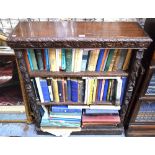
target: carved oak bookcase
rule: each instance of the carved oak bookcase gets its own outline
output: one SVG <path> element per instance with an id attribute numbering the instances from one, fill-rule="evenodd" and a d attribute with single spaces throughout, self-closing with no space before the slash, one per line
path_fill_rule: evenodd
<path id="1" fill-rule="evenodd" d="M 78 77 L 89 76 L 93 77 L 110 76 L 128 76 L 126 91 L 123 104 L 120 111 L 121 123 L 116 127 L 106 127 L 100 130 L 96 129 L 89 130 L 81 129 L 81 131 L 76 131 L 71 134 L 100 134 L 122 134 L 124 130 L 123 123 L 130 99 L 134 93 L 134 89 L 137 83 L 136 82 L 137 77 L 141 74 L 141 60 L 143 56 L 143 50 L 147 48 L 152 40 L 148 36 L 143 30 L 138 23 L 134 22 L 86 22 L 64 21 L 58 22 L 20 22 L 9 37 L 7 42 L 10 47 L 14 49 L 22 75 L 23 80 L 28 98 L 29 103 L 33 112 L 35 122 L 37 129 L 37 131 L 41 131 L 40 126 L 41 118 L 41 114 L 39 110 L 40 104 L 36 102 L 35 95 L 33 91 L 30 78 L 35 77 Z M 133 49 L 131 60 L 128 72 L 121 71 L 111 72 L 91 72 L 65 73 L 42 71 L 37 71 L 33 72 L 28 70 L 24 59 L 23 54 L 26 48 L 120 48 L 129 48 Z"/>

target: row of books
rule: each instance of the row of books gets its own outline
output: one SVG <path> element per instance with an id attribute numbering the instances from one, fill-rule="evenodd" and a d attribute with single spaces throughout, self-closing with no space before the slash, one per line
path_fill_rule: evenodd
<path id="1" fill-rule="evenodd" d="M 24 52 L 25 59 L 27 64 L 28 68 L 33 71 L 36 70 L 59 71 L 73 72 L 88 71 L 98 71 L 96 72 L 103 71 L 112 71 L 123 70 L 127 70 L 129 65 L 130 60 L 132 51 L 131 49 L 56 49 L 50 48 L 48 49 L 27 49 L 27 52 Z"/>
<path id="2" fill-rule="evenodd" d="M 80 109 L 68 108 L 68 106 L 51 106 L 49 110 L 49 112 L 47 112 L 47 117 L 42 116 L 41 126 L 46 126 L 64 128 L 62 127 L 75 128 L 80 128 L 78 127 L 87 128 L 101 128 L 104 126 L 115 126 L 120 123 L 120 119 L 118 110 L 113 110 L 105 109 L 107 110 L 99 109 L 86 109 L 84 110 Z"/>
<path id="3" fill-rule="evenodd" d="M 37 77 L 35 79 L 31 79 L 34 90 L 36 97 L 37 100 L 43 102 L 41 103 L 50 102 L 65 102 L 69 101 L 77 103 L 77 102 L 81 103 L 90 104 L 97 102 L 102 102 L 104 101 L 115 104 L 119 105 L 122 103 L 126 85 L 126 82 L 127 78 L 125 77 L 109 77 L 106 79 L 89 78 L 81 79 L 73 79 L 67 78 L 59 79 L 49 78 L 45 79 Z"/>
<path id="4" fill-rule="evenodd" d="M 154 122 L 155 120 L 155 103 L 154 102 L 148 103 L 150 102 L 145 102 L 141 104 L 138 114 L 136 118 L 136 121 L 141 122 Z"/>

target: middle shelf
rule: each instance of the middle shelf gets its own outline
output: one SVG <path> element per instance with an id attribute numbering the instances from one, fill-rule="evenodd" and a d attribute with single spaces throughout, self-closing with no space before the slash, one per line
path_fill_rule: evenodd
<path id="1" fill-rule="evenodd" d="M 120 77 L 124 76 L 126 77 L 128 76 L 128 72 L 120 70 L 121 71 L 117 71 L 101 72 L 90 71 L 76 72 L 53 72 L 42 70 L 44 71 L 30 71 L 29 74 L 31 78 L 36 77 L 56 77 L 60 78 L 69 77 L 73 78 L 76 77 L 74 78 L 81 77 L 103 77 L 101 76 L 110 77 L 114 77 L 118 76 Z"/>

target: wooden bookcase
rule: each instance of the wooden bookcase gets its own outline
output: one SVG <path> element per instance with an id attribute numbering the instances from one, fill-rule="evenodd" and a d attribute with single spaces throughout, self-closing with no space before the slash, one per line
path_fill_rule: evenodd
<path id="1" fill-rule="evenodd" d="M 35 122 L 37 127 L 37 131 L 41 131 L 40 126 L 41 118 L 41 114 L 39 110 L 40 105 L 45 103 L 37 103 L 35 97 L 32 87 L 30 78 L 35 77 L 79 77 L 88 76 L 92 77 L 117 76 L 121 77 L 124 76 L 128 77 L 126 91 L 123 104 L 120 111 L 121 123 L 116 127 L 106 127 L 102 129 L 93 129 L 89 130 L 81 129 L 81 131 L 76 131 L 71 134 L 100 134 L 98 135 L 107 134 L 122 134 L 124 130 L 123 125 L 124 117 L 126 113 L 130 100 L 134 92 L 134 89 L 137 83 L 136 80 L 138 76 L 141 72 L 141 60 L 143 56 L 143 52 L 150 44 L 151 40 L 148 36 L 143 30 L 138 23 L 134 22 L 85 22 L 63 21 L 59 22 L 20 22 L 9 37 L 7 41 L 9 46 L 14 49 L 18 62 L 19 67 L 22 74 L 23 81 L 26 89 L 26 94 L 28 98 L 29 103 L 33 111 Z M 133 49 L 130 66 L 127 72 L 122 71 L 110 72 L 76 72 L 78 73 L 71 72 L 67 73 L 42 71 L 37 71 L 33 72 L 28 70 L 24 59 L 23 54 L 26 48 L 120 48 L 129 48 Z M 50 103 L 50 105 L 57 104 L 57 105 L 68 104 L 74 104 L 72 103 Z M 76 103 L 76 105 L 84 105 L 81 103 Z M 99 106 L 103 104 L 98 103 Z M 93 104 L 96 105 L 97 103 Z"/>
<path id="2" fill-rule="evenodd" d="M 155 125 L 154 116 L 155 112 L 153 106 L 154 108 L 155 100 L 155 94 L 153 93 L 151 95 L 151 91 L 153 92 L 154 88 L 151 86 L 155 86 L 155 85 L 150 83 L 150 81 L 154 81 L 152 78 L 155 73 L 155 28 L 154 30 L 155 24 L 155 19 L 151 19 L 147 18 L 144 25 L 144 29 L 149 35 L 153 41 L 145 52 L 142 60 L 143 72 L 138 78 L 139 84 L 136 89 L 137 91 L 130 102 L 130 105 L 126 113 L 126 118 L 124 122 L 125 127 L 127 136 L 155 136 Z M 148 90 L 149 86 L 150 85 L 153 89 Z"/>

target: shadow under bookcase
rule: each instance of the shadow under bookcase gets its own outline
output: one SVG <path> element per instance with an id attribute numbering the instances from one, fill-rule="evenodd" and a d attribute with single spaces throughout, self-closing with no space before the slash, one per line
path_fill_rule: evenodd
<path id="1" fill-rule="evenodd" d="M 97 127 L 92 125 L 91 128 L 84 128 L 82 124 L 77 130 L 71 129 L 71 134 L 91 134 L 95 135 L 110 134 L 122 134 L 124 130 L 123 125 L 124 118 L 131 98 L 134 93 L 134 89 L 137 83 L 137 77 L 139 76 L 141 69 L 141 60 L 143 56 L 143 51 L 148 47 L 152 40 L 149 37 L 143 30 L 138 23 L 134 22 L 87 22 L 65 21 L 50 22 L 20 22 L 9 37 L 7 41 L 9 46 L 14 49 L 25 87 L 26 94 L 33 113 L 38 133 L 39 132 L 47 132 L 52 133 L 52 128 L 50 125 L 45 128 L 41 125 L 43 115 L 40 110 L 42 106 L 49 111 L 48 107 L 58 105 L 78 106 L 82 109 L 117 109 L 119 113 L 118 115 L 120 122 L 113 125 L 108 124 Z M 102 80 L 108 79 L 121 81 L 123 77 L 127 78 L 124 91 L 121 87 L 115 91 L 118 96 L 119 94 L 119 102 L 116 98 L 117 103 L 106 101 L 96 101 L 95 96 L 91 101 L 91 103 L 83 102 L 68 101 L 60 102 L 51 101 L 42 102 L 36 98 L 35 90 L 33 89 L 32 80 L 36 78 L 43 79 L 47 78 L 52 79 L 57 78 L 61 79 L 66 78 L 79 78 L 83 80 L 91 79 Z M 42 66 L 42 71 L 38 63 L 38 69 L 32 69 L 31 63 L 28 59 L 28 56 L 32 54 L 36 53 L 40 50 L 49 49 L 53 55 L 53 49 L 60 49 L 62 55 L 64 51 L 63 49 L 81 49 L 89 49 L 92 54 L 92 64 L 96 60 L 95 69 L 102 50 L 110 51 L 112 49 L 113 55 L 109 64 L 115 63 L 116 53 L 117 52 L 124 49 L 123 55 L 127 49 L 131 52 L 128 56 L 127 66 L 125 70 L 122 69 L 113 71 L 112 69 L 98 71 L 89 69 L 88 68 L 84 71 L 79 70 L 67 72 L 65 71 L 53 71 Z M 78 56 L 76 63 L 76 68 L 79 68 L 80 62 L 82 61 L 82 57 Z M 55 60 L 51 55 L 51 63 L 58 63 L 55 56 Z M 56 130 L 61 132 L 62 128 L 56 127 Z M 108 89 L 110 93 L 114 88 L 109 87 Z M 106 60 L 103 61 L 104 55 L 101 61 L 106 64 Z M 90 90 L 85 85 L 84 90 Z M 97 91 L 99 85 L 96 85 L 95 89 Z M 114 87 L 114 82 L 110 82 Z M 95 56 L 98 51 L 98 57 Z M 120 97 L 123 94 L 121 102 Z M 120 86 L 117 81 L 117 86 Z M 76 51 L 72 51 L 73 54 Z M 108 60 L 109 55 L 107 57 Z"/>

